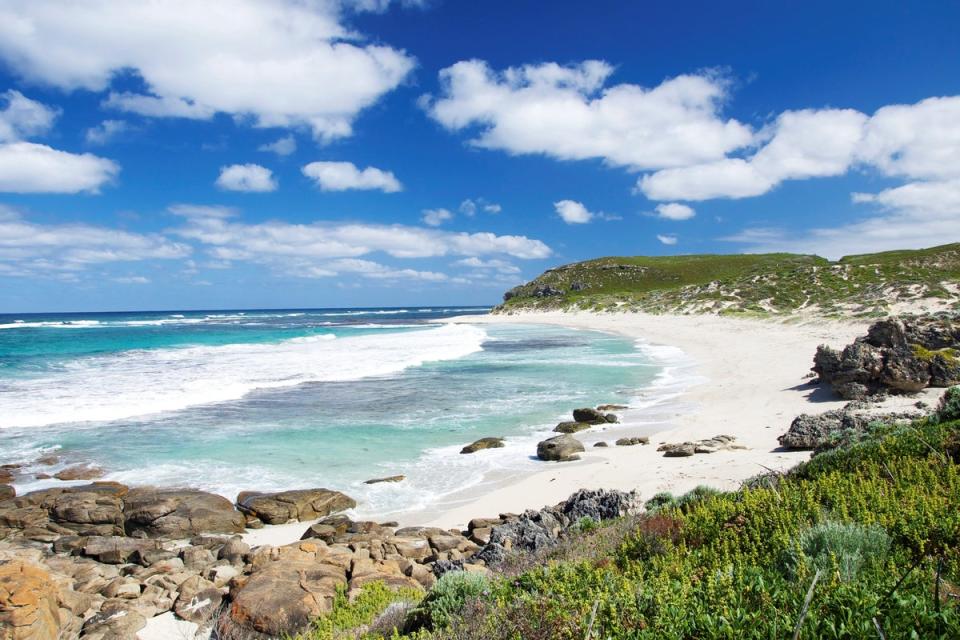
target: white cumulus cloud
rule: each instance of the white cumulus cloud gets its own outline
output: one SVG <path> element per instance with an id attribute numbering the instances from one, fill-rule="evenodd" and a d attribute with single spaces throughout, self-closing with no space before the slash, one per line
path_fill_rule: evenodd
<path id="1" fill-rule="evenodd" d="M 87 153 L 75 154 L 57 150 L 45 145 L 28 142 L 0 143 L 0 192 L 27 193 L 97 193 L 103 185 L 115 179 L 121 169 L 113 161 Z"/>
<path id="2" fill-rule="evenodd" d="M 436 209 L 427 209 L 423 211 L 422 221 L 426 224 L 434 227 L 442 225 L 443 223 L 452 219 L 453 215 L 449 210 L 441 208 Z"/>
<path id="3" fill-rule="evenodd" d="M 0 95 L 0 102 L 3 106 L 0 110 L 0 143 L 16 141 L 44 134 L 50 130 L 59 114 L 59 110 L 50 107 L 26 97 L 18 91 L 8 90 Z"/>
<path id="4" fill-rule="evenodd" d="M 264 144 L 258 147 L 259 151 L 270 152 L 282 157 L 290 155 L 296 151 L 297 145 L 295 137 L 291 134 L 280 138 L 273 142 Z"/>
<path id="5" fill-rule="evenodd" d="M 253 192 L 271 192 L 277 189 L 277 184 L 273 177 L 271 170 L 256 164 L 236 164 L 222 167 L 216 184 L 219 188 L 230 191 Z"/>
<path id="6" fill-rule="evenodd" d="M 658 234 L 656 237 L 658 241 L 665 245 L 670 246 L 676 245 L 678 241 L 677 235 L 669 235 Z"/>
<path id="7" fill-rule="evenodd" d="M 193 0 L 122 1 L 10 0 L 0 4 L 0 57 L 19 77 L 68 90 L 111 91 L 116 76 L 130 73 L 142 80 L 143 89 L 135 92 L 110 92 L 106 106 L 156 117 L 210 118 L 217 113 L 225 113 L 263 127 L 309 127 L 317 139 L 325 141 L 350 135 L 356 115 L 404 80 L 416 63 L 406 52 L 381 44 L 373 44 L 343 24 L 342 7 L 338 2 L 290 0 L 233 0 L 229 2 L 197 2 Z"/>
<path id="8" fill-rule="evenodd" d="M 123 120 L 108 119 L 103 121 L 98 125 L 87 129 L 85 133 L 85 139 L 88 144 L 95 145 L 105 145 L 120 135 L 131 129 L 129 123 Z"/>
<path id="9" fill-rule="evenodd" d="M 727 82 L 716 74 L 684 75 L 671 78 L 652 88 L 629 84 L 605 85 L 615 69 L 605 61 L 591 60 L 568 66 L 550 63 L 512 67 L 500 72 L 493 71 L 484 60 L 461 61 L 439 72 L 443 90 L 438 97 L 428 96 L 422 101 L 431 116 L 448 129 L 456 131 L 477 127 L 481 130 L 471 142 L 476 146 L 519 154 L 543 154 L 563 160 L 602 159 L 609 164 L 639 170 L 681 166 L 714 161 L 753 142 L 752 129 L 734 120 L 721 118 L 719 110 L 727 95 Z"/>
<path id="10" fill-rule="evenodd" d="M 691 219 L 696 215 L 694 209 L 686 205 L 678 203 L 665 203 L 657 206 L 655 210 L 658 217 L 669 220 L 680 221 Z"/>
<path id="11" fill-rule="evenodd" d="M 314 180 L 321 190 L 328 191 L 363 190 L 380 190 L 387 193 L 398 192 L 402 190 L 402 185 L 392 172 L 370 167 L 361 170 L 352 163 L 348 162 L 329 162 L 317 161 L 306 165 L 301 169 L 304 175 Z"/>

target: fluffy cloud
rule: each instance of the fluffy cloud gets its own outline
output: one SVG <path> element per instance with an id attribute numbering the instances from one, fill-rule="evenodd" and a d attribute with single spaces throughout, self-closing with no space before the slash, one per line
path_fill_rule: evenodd
<path id="1" fill-rule="evenodd" d="M 58 110 L 47 106 L 25 97 L 19 91 L 10 90 L 0 94 L 0 102 L 3 106 L 0 110 L 0 143 L 16 141 L 44 134 L 48 132 L 59 114 Z"/>
<path id="2" fill-rule="evenodd" d="M 446 128 L 457 131 L 479 126 L 480 134 L 471 141 L 476 146 L 519 154 L 544 154 L 563 160 L 600 158 L 609 164 L 639 170 L 681 166 L 714 161 L 752 142 L 753 136 L 750 128 L 734 120 L 721 118 L 718 109 L 727 96 L 727 84 L 722 77 L 710 74 L 677 76 L 650 88 L 625 83 L 604 87 L 614 68 L 602 61 L 592 60 L 569 66 L 548 63 L 509 68 L 497 73 L 481 60 L 462 61 L 439 72 L 444 91 L 438 98 L 427 96 L 423 102 L 430 115 Z"/>
<path id="3" fill-rule="evenodd" d="M 459 211 L 464 215 L 468 217 L 474 216 L 478 211 L 482 211 L 486 213 L 497 214 L 502 212 L 502 208 L 499 204 L 487 202 L 483 197 L 475 199 L 465 199 L 459 206 Z"/>
<path id="4" fill-rule="evenodd" d="M 104 145 L 111 141 L 115 138 L 131 129 L 129 123 L 123 120 L 108 119 L 103 121 L 97 126 L 87 129 L 85 133 L 85 140 L 88 144 L 95 145 Z"/>
<path id="5" fill-rule="evenodd" d="M 290 155 L 296 151 L 297 147 L 296 140 L 293 135 L 288 135 L 270 143 L 264 144 L 258 147 L 258 150 L 266 152 L 272 152 L 281 157 Z"/>
<path id="6" fill-rule="evenodd" d="M 171 208 L 171 212 L 186 219 L 186 224 L 171 231 L 181 237 L 206 245 L 215 260 L 244 260 L 267 263 L 278 261 L 302 260 L 313 261 L 360 257 L 375 253 L 384 253 L 398 259 L 429 258 L 451 255 L 468 256 L 507 255 L 522 259 L 537 259 L 551 256 L 550 248 L 540 241 L 522 236 L 500 236 L 487 232 L 471 233 L 443 231 L 412 226 L 332 223 L 295 224 L 277 221 L 249 224 L 237 221 L 232 210 L 220 207 L 180 205 Z"/>
<path id="7" fill-rule="evenodd" d="M 356 115 L 402 82 L 414 66 L 414 60 L 402 50 L 366 42 L 342 23 L 341 4 L 332 1 L 266 0 L 235 0 L 229 3 L 182 0 L 139 2 L 49 0 L 41 3 L 30 0 L 9 0 L 0 7 L 0 56 L 19 76 L 66 90 L 84 89 L 98 92 L 109 90 L 117 74 L 132 73 L 141 78 L 144 88 L 136 93 L 110 93 L 106 105 L 150 116 L 209 118 L 219 112 L 250 119 L 255 126 L 272 127 L 308 126 L 320 141 L 350 136 Z"/>
<path id="8" fill-rule="evenodd" d="M 511 275 L 520 273 L 520 268 L 507 261 L 498 259 L 483 260 L 476 257 L 472 257 L 459 260 L 452 263 L 456 266 L 464 267 L 481 270 L 492 270 L 504 275 Z"/>
<path id="9" fill-rule="evenodd" d="M 823 227 L 801 232 L 776 229 L 749 229 L 723 239 L 746 245 L 751 251 L 763 252 L 786 251 L 804 253 L 815 253 L 834 260 L 845 255 L 900 249 L 929 247 L 956 240 L 960 235 L 960 179 L 945 181 L 911 183 L 874 194 L 854 194 L 854 201 L 878 209 L 877 213 L 852 222 L 834 227 Z"/>
<path id="10" fill-rule="evenodd" d="M 703 200 L 717 198 L 739 198 L 761 195 L 785 180 L 840 175 L 846 172 L 854 161 L 863 135 L 867 116 L 853 110 L 824 109 L 785 112 L 759 137 L 768 139 L 751 158 L 726 158 L 712 162 L 662 170 L 638 179 L 637 189 L 649 198 L 655 200 Z"/>
<path id="11" fill-rule="evenodd" d="M 16 142 L 0 145 L 0 192 L 27 193 L 78 193 L 82 192 L 97 193 L 102 185 L 113 180 L 121 169 L 112 161 L 88 153 L 74 154 L 54 149 L 49 146 L 27 142 Z"/>
<path id="12" fill-rule="evenodd" d="M 277 184 L 273 177 L 271 170 L 256 164 L 238 164 L 222 167 L 216 183 L 218 187 L 225 190 L 247 192 L 270 192 L 276 190 Z"/>
<path id="13" fill-rule="evenodd" d="M 155 234 L 141 234 L 86 224 L 54 224 L 46 225 L 29 222 L 16 212 L 6 208 L 0 208 L 0 267 L 6 275 L 33 276 L 54 276 L 65 273 L 76 273 L 90 266 L 114 262 L 130 262 L 154 259 L 181 259 L 191 253 L 190 247 Z"/>
<path id="14" fill-rule="evenodd" d="M 427 209 L 423 211 L 422 221 L 426 224 L 434 227 L 442 225 L 446 221 L 453 219 L 453 215 L 449 210 L 441 208 L 437 209 Z"/>
<path id="15" fill-rule="evenodd" d="M 386 171 L 373 167 L 368 167 L 362 170 L 358 169 L 352 162 L 322 162 L 318 161 L 306 165 L 301 169 L 304 175 L 314 180 L 321 190 L 328 191 L 361 190 L 379 190 L 389 193 L 402 191 L 402 186 L 392 172 Z"/>
<path id="16" fill-rule="evenodd" d="M 686 205 L 678 203 L 665 203 L 657 206 L 655 210 L 658 217 L 669 220 L 680 221 L 691 219 L 696 215 L 694 209 Z"/>
<path id="17" fill-rule="evenodd" d="M 568 224 L 583 224 L 588 223 L 593 219 L 595 214 L 589 211 L 582 203 L 571 200 L 562 200 L 554 203 L 555 210 L 562 220 Z"/>
<path id="18" fill-rule="evenodd" d="M 659 242 L 665 245 L 672 246 L 677 244 L 678 240 L 677 235 L 664 235 L 658 234 L 656 237 Z"/>

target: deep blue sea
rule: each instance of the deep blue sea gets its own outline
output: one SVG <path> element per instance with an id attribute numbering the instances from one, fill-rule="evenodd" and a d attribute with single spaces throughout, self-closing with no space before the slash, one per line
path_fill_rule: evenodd
<path id="1" fill-rule="evenodd" d="M 639 392 L 654 388 L 665 362 L 644 346 L 615 335 L 536 325 L 437 324 L 439 318 L 486 312 L 482 307 L 439 307 L 435 308 L 274 310 L 0 315 L 0 463 L 26 464 L 16 483 L 20 492 L 59 483 L 34 477 L 76 463 L 96 464 L 107 471 L 107 478 L 128 483 L 199 487 L 234 498 L 239 490 L 274 490 L 320 486 L 341 489 L 359 500 L 359 513 L 375 514 L 422 508 L 448 494 L 482 482 L 492 471 L 531 468 L 535 442 L 576 406 L 631 402 Z M 508 447 L 460 456 L 459 447 L 483 436 L 506 436 Z M 365 485 L 366 478 L 407 474 L 405 483 Z M 54 467 L 38 465 L 37 459 L 55 452 L 62 460 Z"/>

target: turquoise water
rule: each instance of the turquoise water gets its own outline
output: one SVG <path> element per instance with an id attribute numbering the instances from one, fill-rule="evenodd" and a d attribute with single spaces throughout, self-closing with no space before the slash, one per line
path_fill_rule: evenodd
<path id="1" fill-rule="evenodd" d="M 439 325 L 429 321 L 480 309 L 405 309 L 188 312 L 38 316 L 0 316 L 0 463 L 28 463 L 27 472 L 17 480 L 20 491 L 49 485 L 51 480 L 35 480 L 35 473 L 53 471 L 35 464 L 38 457 L 56 451 L 65 464 L 89 462 L 108 470 L 108 478 L 133 484 L 186 485 L 212 490 L 233 498 L 239 490 L 272 490 L 316 486 L 342 489 L 359 500 L 361 512 L 375 513 L 420 508 L 449 493 L 479 483 L 493 470 L 531 468 L 535 442 L 573 407 L 630 401 L 639 390 L 650 387 L 663 367 L 630 340 L 607 334 L 533 325 Z M 508 447 L 467 456 L 457 453 L 464 444 L 491 434 L 508 437 Z M 409 480 L 395 485 L 364 485 L 363 479 L 405 473 Z"/>

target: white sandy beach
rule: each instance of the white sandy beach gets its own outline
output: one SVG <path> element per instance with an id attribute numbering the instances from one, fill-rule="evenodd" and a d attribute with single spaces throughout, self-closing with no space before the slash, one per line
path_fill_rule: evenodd
<path id="1" fill-rule="evenodd" d="M 588 445 L 579 462 L 544 463 L 544 470 L 478 496 L 465 496 L 457 505 L 416 523 L 447 528 L 464 527 L 471 518 L 525 510 L 559 502 L 580 488 L 637 489 L 645 499 L 662 490 L 680 494 L 701 484 L 723 489 L 735 488 L 741 481 L 769 469 L 784 470 L 809 457 L 809 451 L 779 451 L 777 439 L 799 413 L 820 413 L 846 404 L 825 389 L 808 383 L 812 359 L 819 343 L 840 348 L 865 332 L 869 322 L 831 322 L 820 320 L 791 323 L 710 316 L 658 316 L 632 313 L 610 314 L 552 312 L 460 317 L 452 322 L 555 324 L 576 328 L 614 332 L 646 342 L 677 347 L 689 355 L 700 378 L 682 396 L 688 402 L 670 418 L 668 428 L 653 435 L 649 446 L 614 447 L 612 440 L 629 434 L 639 412 L 622 412 L 622 424 L 603 434 L 580 433 L 576 436 Z M 747 450 L 722 451 L 685 458 L 666 458 L 656 450 L 659 443 L 704 439 L 720 434 L 733 435 Z M 918 399 L 904 397 L 887 400 L 888 407 L 912 405 Z M 609 441 L 609 448 L 594 448 L 589 444 L 601 439 Z M 938 396 L 937 390 L 927 390 L 928 401 Z"/>

